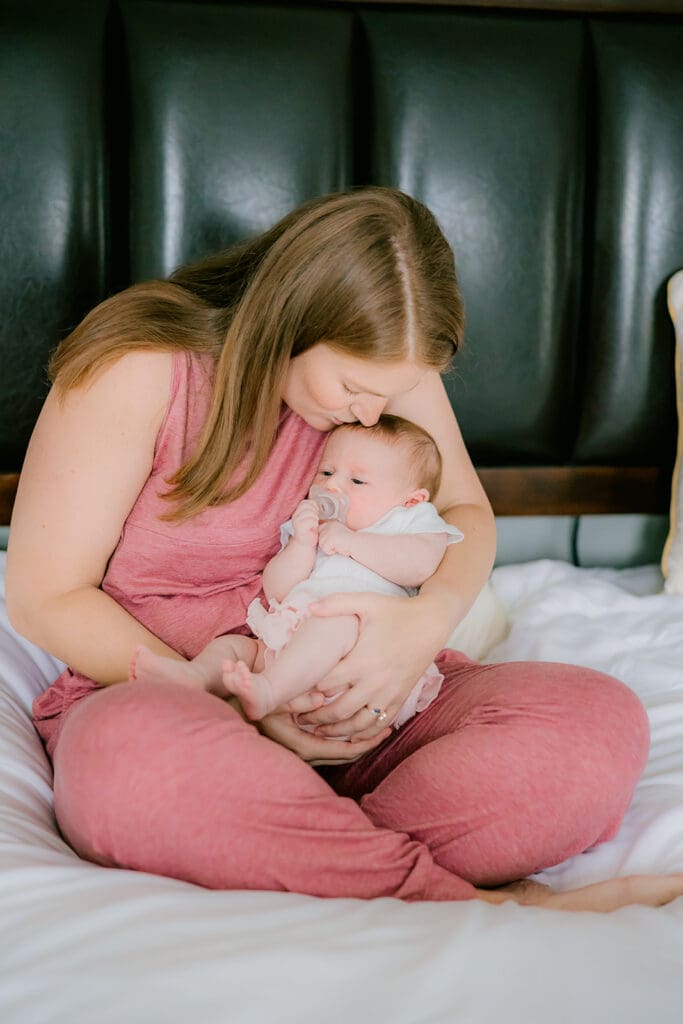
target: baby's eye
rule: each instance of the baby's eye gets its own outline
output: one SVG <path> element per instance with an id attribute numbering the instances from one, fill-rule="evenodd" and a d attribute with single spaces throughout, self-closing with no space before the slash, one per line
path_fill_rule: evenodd
<path id="1" fill-rule="evenodd" d="M 320 470 L 320 475 L 327 477 L 328 477 L 332 475 L 332 471 L 328 470 Z"/>
<path id="2" fill-rule="evenodd" d="M 352 482 L 353 484 L 362 485 L 366 482 L 364 481 L 356 478 L 352 478 Z"/>

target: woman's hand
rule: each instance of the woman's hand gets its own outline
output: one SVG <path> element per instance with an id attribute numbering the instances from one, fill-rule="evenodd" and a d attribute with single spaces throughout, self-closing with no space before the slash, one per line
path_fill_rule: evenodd
<path id="1" fill-rule="evenodd" d="M 371 739 L 379 735 L 393 721 L 412 688 L 448 638 L 453 627 L 446 616 L 434 608 L 433 603 L 420 595 L 413 598 L 389 597 L 365 593 L 331 595 L 309 606 L 313 615 L 357 615 L 360 623 L 359 637 L 355 646 L 315 687 L 326 696 L 341 694 L 335 701 L 298 717 L 299 723 L 317 725 L 316 735 L 330 737 L 353 735 L 355 740 Z M 380 720 L 371 709 L 378 709 L 386 715 Z"/>
<path id="2" fill-rule="evenodd" d="M 349 763 L 357 760 L 385 740 L 391 732 L 391 728 L 383 728 L 371 738 L 358 741 L 346 741 L 326 738 L 301 730 L 291 713 L 278 709 L 255 724 L 261 733 L 297 754 L 300 758 L 313 766 L 320 765 L 339 765 Z"/>

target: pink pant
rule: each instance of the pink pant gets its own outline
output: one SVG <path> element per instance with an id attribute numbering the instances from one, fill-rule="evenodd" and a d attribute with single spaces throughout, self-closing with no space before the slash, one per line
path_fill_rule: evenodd
<path id="1" fill-rule="evenodd" d="M 473 898 L 473 885 L 497 885 L 559 862 L 615 835 L 646 761 L 649 738 L 647 716 L 635 695 L 615 679 L 593 671 L 552 663 L 512 663 L 482 666 L 450 650 L 436 660 L 446 679 L 438 698 L 374 751 L 351 766 L 314 770 L 291 752 L 266 739 L 219 698 L 173 685 L 126 683 L 103 689 L 80 701 L 68 714 L 54 755 L 56 813 L 64 835 L 79 854 L 98 863 L 171 876 L 211 888 L 285 890 L 320 896 L 441 900 Z"/>

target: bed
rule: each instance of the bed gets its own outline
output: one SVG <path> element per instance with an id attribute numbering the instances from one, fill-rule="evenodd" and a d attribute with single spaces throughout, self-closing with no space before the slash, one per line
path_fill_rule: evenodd
<path id="1" fill-rule="evenodd" d="M 3 943 L 0 992 L 0 1019 L 9 1024 L 98 1021 L 102 1024 L 167 1024 L 282 1021 L 494 1022 L 567 1021 L 680 1022 L 683 1003 L 683 898 L 664 908 L 628 907 L 610 915 L 574 914 L 513 905 L 401 903 L 397 900 L 325 900 L 283 893 L 212 892 L 169 879 L 86 864 L 58 837 L 53 816 L 49 766 L 29 718 L 30 703 L 60 668 L 50 657 L 10 634 L 3 611 L 0 644 L 0 898 Z M 614 673 L 627 682 L 645 701 L 653 730 L 650 761 L 617 838 L 535 877 L 563 889 L 621 874 L 683 871 L 683 596 L 664 595 L 658 566 L 619 570 L 579 568 L 564 562 L 545 559 L 497 568 L 492 581 L 509 617 L 509 633 L 486 660 L 541 658 L 576 662 Z"/>
<path id="2" fill-rule="evenodd" d="M 683 323 L 683 2 L 536 2 L 250 4 L 164 0 L 4 0 L 0 17 L 0 137 L 2 144 L 0 322 L 0 516 L 5 538 L 22 458 L 46 388 L 45 365 L 49 349 L 97 301 L 131 282 L 169 273 L 175 266 L 267 226 L 307 196 L 368 183 L 398 185 L 429 203 L 454 247 L 468 315 L 465 346 L 445 384 L 499 520 L 499 554 L 489 587 L 450 643 L 485 661 L 559 659 L 616 674 L 642 698 L 651 720 L 652 754 L 616 839 L 535 876 L 561 890 L 618 875 L 683 872 L 683 469 L 681 354 Z M 285 893 L 213 892 L 174 880 L 83 863 L 63 840 L 54 821 L 50 766 L 30 719 L 31 704 L 63 667 L 13 632 L 0 605 L 0 1020 L 5 1024 L 106 1024 L 295 1021 L 490 1022 L 679 1022 L 683 1014 L 683 898 L 658 910 L 633 906 L 608 915 L 570 914 L 529 907 L 318 899 Z"/>

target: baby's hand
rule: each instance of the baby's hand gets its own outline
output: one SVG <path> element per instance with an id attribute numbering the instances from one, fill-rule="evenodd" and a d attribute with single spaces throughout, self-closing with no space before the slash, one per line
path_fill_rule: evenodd
<path id="1" fill-rule="evenodd" d="M 298 542 L 311 547 L 316 547 L 318 543 L 318 508 L 314 501 L 304 499 L 299 504 L 292 517 L 293 536 Z"/>
<path id="2" fill-rule="evenodd" d="M 322 551 L 327 554 L 333 554 L 350 555 L 353 542 L 354 532 L 338 521 L 334 520 L 330 520 L 320 524 L 319 531 L 319 546 Z"/>

